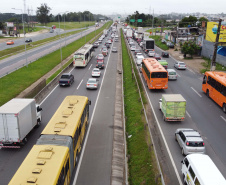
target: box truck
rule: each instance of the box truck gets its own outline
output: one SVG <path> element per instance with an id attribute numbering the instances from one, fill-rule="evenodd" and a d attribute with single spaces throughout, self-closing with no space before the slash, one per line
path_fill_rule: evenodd
<path id="1" fill-rule="evenodd" d="M 42 108 L 37 104 L 36 103 L 34 99 L 14 98 L 2 106 L 0 108 L 0 147 L 3 148 L 20 148 L 20 146 L 26 143 L 27 139 L 26 137 L 31 130 L 35 127 L 38 127 L 41 123 L 41 114 Z"/>
<path id="2" fill-rule="evenodd" d="M 162 97 L 159 102 L 160 107 L 159 107 L 160 109 L 163 113 L 163 117 L 164 121 L 184 121 L 186 112 L 186 101 L 181 94 L 163 94 Z"/>
<path id="3" fill-rule="evenodd" d="M 148 53 L 149 51 L 153 51 L 155 46 L 155 42 L 154 39 L 150 38 L 144 38 L 143 43 L 143 47 L 142 47 L 144 51 L 144 52 Z"/>
<path id="4" fill-rule="evenodd" d="M 127 39 L 128 38 L 132 38 L 133 36 L 133 31 L 131 29 L 127 29 L 126 34 Z"/>

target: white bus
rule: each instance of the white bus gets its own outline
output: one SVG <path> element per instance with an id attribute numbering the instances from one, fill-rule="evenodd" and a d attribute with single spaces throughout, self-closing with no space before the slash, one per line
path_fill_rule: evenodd
<path id="1" fill-rule="evenodd" d="M 73 58 L 73 66 L 76 67 L 84 67 L 88 64 L 91 59 L 93 55 L 93 50 L 94 52 L 93 45 L 91 44 L 85 44 L 85 45 L 75 52 Z"/>

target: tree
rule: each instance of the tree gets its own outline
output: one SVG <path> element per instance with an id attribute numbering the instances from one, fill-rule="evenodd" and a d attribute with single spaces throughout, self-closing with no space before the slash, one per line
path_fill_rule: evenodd
<path id="1" fill-rule="evenodd" d="M 179 27 L 188 27 L 188 25 L 195 26 L 196 26 L 197 18 L 193 16 L 188 16 L 190 17 L 184 17 L 179 23 Z"/>
<path id="2" fill-rule="evenodd" d="M 203 21 L 206 23 L 208 22 L 208 19 L 204 17 L 203 17 L 199 18 L 198 22 L 199 20 L 198 27 L 201 27 Z M 205 28 L 207 25 L 207 24 L 205 24 Z"/>
<path id="3" fill-rule="evenodd" d="M 3 30 L 4 29 L 4 25 L 3 22 L 0 22 L 0 30 Z"/>
<path id="4" fill-rule="evenodd" d="M 189 54 L 190 54 L 191 58 L 192 58 L 195 53 L 196 53 L 199 48 L 198 44 L 197 46 L 196 43 L 193 41 L 188 41 L 184 43 L 182 47 L 182 53 L 184 54 L 184 58 L 186 58 L 186 55 Z"/>
<path id="5" fill-rule="evenodd" d="M 50 12 L 51 8 L 47 6 L 47 4 L 45 3 L 43 4 L 41 4 L 41 6 L 37 8 L 36 14 L 37 18 L 40 23 L 44 23 L 46 26 L 46 23 L 50 22 L 50 16 L 48 15 Z"/>

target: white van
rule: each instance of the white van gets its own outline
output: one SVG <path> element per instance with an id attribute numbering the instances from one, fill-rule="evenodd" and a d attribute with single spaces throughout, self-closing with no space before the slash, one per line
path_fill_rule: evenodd
<path id="1" fill-rule="evenodd" d="M 142 61 L 144 58 L 144 56 L 140 56 L 138 55 L 136 59 L 136 62 L 137 66 L 140 66 L 142 62 Z"/>
<path id="2" fill-rule="evenodd" d="M 202 154 L 190 154 L 185 157 L 182 162 L 182 170 L 183 180 L 184 184 L 191 185 L 226 185 L 226 180 L 208 155 Z"/>
<path id="3" fill-rule="evenodd" d="M 173 69 L 167 69 L 168 75 L 168 79 L 171 80 L 177 80 L 177 74 L 175 70 Z"/>

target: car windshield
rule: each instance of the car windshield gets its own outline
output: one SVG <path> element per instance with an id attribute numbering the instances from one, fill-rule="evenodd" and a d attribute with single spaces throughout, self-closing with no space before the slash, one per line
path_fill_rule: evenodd
<path id="1" fill-rule="evenodd" d="M 97 58 L 98 57 L 99 58 L 103 58 L 103 55 L 102 54 L 98 54 Z"/>
<path id="2" fill-rule="evenodd" d="M 61 78 L 68 79 L 71 77 L 68 75 L 62 75 Z"/>
<path id="3" fill-rule="evenodd" d="M 189 145 L 191 147 L 203 147 L 204 145 L 203 144 L 205 143 L 201 142 L 197 142 L 193 141 L 192 143 L 190 140 Z"/>
<path id="4" fill-rule="evenodd" d="M 181 62 L 177 63 L 180 65 L 185 65 L 185 63 Z"/>
<path id="5" fill-rule="evenodd" d="M 99 69 L 93 69 L 93 72 L 99 72 Z"/>
<path id="6" fill-rule="evenodd" d="M 89 78 L 88 83 L 96 83 L 96 80 L 94 79 L 90 79 Z"/>
<path id="7" fill-rule="evenodd" d="M 169 75 L 176 75 L 176 72 L 169 72 Z"/>
<path id="8" fill-rule="evenodd" d="M 103 49 L 102 51 L 105 52 L 108 50 L 104 48 Z"/>

